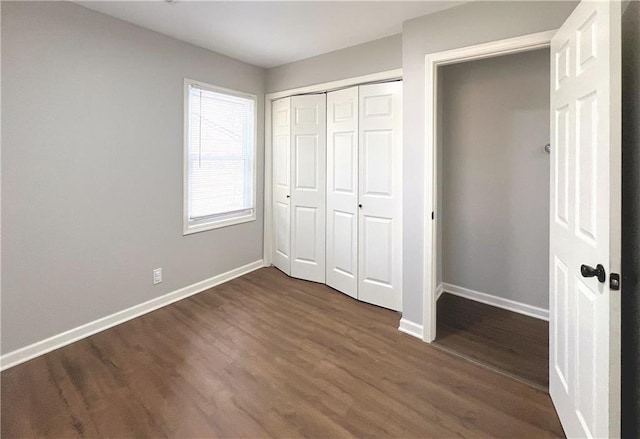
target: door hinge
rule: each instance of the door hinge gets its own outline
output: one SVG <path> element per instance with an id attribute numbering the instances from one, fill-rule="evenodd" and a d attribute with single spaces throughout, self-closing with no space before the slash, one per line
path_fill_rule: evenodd
<path id="1" fill-rule="evenodd" d="M 620 289 L 620 275 L 617 273 L 611 273 L 610 276 L 610 289 L 612 290 L 616 290 L 616 291 Z"/>
<path id="2" fill-rule="evenodd" d="M 431 219 L 434 220 L 434 212 L 432 211 L 431 215 Z"/>

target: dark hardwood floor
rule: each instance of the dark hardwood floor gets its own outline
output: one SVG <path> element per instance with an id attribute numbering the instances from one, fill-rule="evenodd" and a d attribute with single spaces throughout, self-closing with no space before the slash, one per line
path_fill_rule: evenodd
<path id="1" fill-rule="evenodd" d="M 448 350 L 536 386 L 544 390 L 548 389 L 548 364 L 549 352 L 548 335 L 549 331 L 548 322 L 446 293 L 446 291 L 437 301 L 437 329 L 436 344 Z"/>
<path id="2" fill-rule="evenodd" d="M 460 359 L 398 331 L 398 313 L 357 302 L 323 285 L 290 279 L 272 267 L 260 270 L 2 372 L 1 431 L 3 437 L 239 437 L 310 437 L 327 438 L 350 437 L 558 437 L 564 435 L 547 393 Z"/>

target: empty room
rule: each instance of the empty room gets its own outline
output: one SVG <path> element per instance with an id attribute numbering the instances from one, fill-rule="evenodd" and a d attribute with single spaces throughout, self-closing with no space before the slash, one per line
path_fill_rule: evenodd
<path id="1" fill-rule="evenodd" d="M 640 437 L 640 1 L 188 1 L 0 1 L 0 432 L 2 437 L 335 438 L 567 437 L 576 438 Z"/>

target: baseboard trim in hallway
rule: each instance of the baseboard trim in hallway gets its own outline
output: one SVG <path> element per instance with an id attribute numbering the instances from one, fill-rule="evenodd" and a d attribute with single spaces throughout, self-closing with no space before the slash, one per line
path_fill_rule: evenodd
<path id="1" fill-rule="evenodd" d="M 422 340 L 423 338 L 423 326 L 414 322 L 408 320 L 403 317 L 400 321 L 398 329 L 400 331 L 407 334 Z"/>
<path id="2" fill-rule="evenodd" d="M 437 292 L 439 297 L 444 292 L 461 297 L 514 312 L 542 320 L 549 321 L 549 310 L 531 305 L 496 296 L 482 292 L 477 291 L 449 283 L 441 283 Z"/>
<path id="3" fill-rule="evenodd" d="M 125 322 L 206 290 L 266 266 L 262 259 L 190 285 L 162 296 L 158 297 L 72 329 L 0 356 L 0 370 L 5 370 L 37 357 Z"/>

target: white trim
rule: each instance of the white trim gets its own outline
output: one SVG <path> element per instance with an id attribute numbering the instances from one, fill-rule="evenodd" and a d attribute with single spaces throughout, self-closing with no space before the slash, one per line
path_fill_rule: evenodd
<path id="1" fill-rule="evenodd" d="M 3 230 L 1 226 L 1 222 L 2 214 L 1 215 L 2 208 L 1 195 L 2 191 L 0 189 L 0 299 L 2 296 L 1 290 L 2 280 L 1 282 L 2 274 L 2 239 L 2 235 L 1 231 Z M 2 135 L 2 127 L 1 104 L 0 106 L 0 183 L 2 180 L 1 172 L 2 166 L 1 167 L 2 148 L 2 141 L 1 143 Z M 2 5 L 0 0 L 0 23 L 2 22 L 1 17 Z M 1 79 L 0 82 L 0 104 L 2 101 L 1 94 Z M 0 316 L 0 333 L 2 327 L 1 320 Z M 1 55 L 0 58 L 0 72 L 2 71 L 1 66 Z M 0 42 L 0 49 L 2 46 L 1 41 Z M 1 347 L 1 341 L 0 344 Z M 0 39 L 1 40 L 1 35 Z"/>
<path id="2" fill-rule="evenodd" d="M 437 287 L 435 292 L 436 296 L 436 301 L 438 300 L 443 293 L 444 291 L 444 284 L 441 282 Z"/>
<path id="3" fill-rule="evenodd" d="M 402 332 L 417 338 L 423 339 L 423 326 L 414 322 L 408 320 L 403 317 L 400 321 L 398 330 Z"/>
<path id="4" fill-rule="evenodd" d="M 272 101 L 267 93 L 265 96 L 264 148 L 264 178 L 263 185 L 264 189 L 263 202 L 263 259 L 266 266 L 272 265 L 273 253 L 273 231 L 272 204 L 273 204 L 272 187 Z"/>
<path id="5" fill-rule="evenodd" d="M 264 172 L 264 222 L 263 255 L 264 262 L 267 266 L 272 264 L 272 254 L 274 234 L 273 235 L 272 186 L 272 129 L 271 125 L 272 115 L 272 101 L 297 94 L 310 93 L 320 93 L 333 89 L 352 86 L 379 81 L 385 81 L 397 79 L 402 79 L 403 69 L 396 69 L 387 71 L 360 76 L 313 85 L 276 92 L 269 93 L 265 95 L 265 154 L 264 161 L 265 165 Z"/>
<path id="6" fill-rule="evenodd" d="M 189 223 L 184 223 L 183 236 L 224 227 L 240 224 L 248 222 L 256 221 L 256 208 L 250 210 L 253 212 L 249 215 L 235 216 L 223 219 L 214 219 L 209 222 L 205 222 L 201 224 L 186 225 Z"/>
<path id="7" fill-rule="evenodd" d="M 423 278 L 423 314 L 424 342 L 432 342 L 436 336 L 436 289 L 435 278 L 437 259 L 437 214 L 434 220 L 428 221 L 432 212 L 437 212 L 437 172 L 436 168 L 437 160 L 436 154 L 437 134 L 437 67 L 444 65 L 532 50 L 549 47 L 551 39 L 555 34 L 557 30 L 551 30 L 482 44 L 425 55 L 425 159 L 424 168 L 425 172 L 424 187 L 424 246 L 423 251 L 425 268 Z"/>
<path id="8" fill-rule="evenodd" d="M 248 222 L 255 221 L 257 217 L 257 179 L 258 125 L 257 120 L 258 108 L 258 102 L 257 95 L 216 86 L 200 81 L 184 78 L 184 86 L 183 90 L 184 96 L 183 123 L 183 236 L 187 235 L 234 225 Z M 252 177 L 253 181 L 252 188 L 252 211 L 250 215 L 233 216 L 225 218 L 213 219 L 210 221 L 198 223 L 190 223 L 188 208 L 188 183 L 189 167 L 188 163 L 189 155 L 189 95 L 190 87 L 194 85 L 205 90 L 237 97 L 245 98 L 253 101 L 254 114 L 253 117 L 253 150 Z"/>
<path id="9" fill-rule="evenodd" d="M 402 78 L 403 70 L 401 69 L 394 69 L 396 70 L 391 70 L 333 81 L 276 92 L 273 92 L 266 95 L 268 100 L 276 100 L 284 97 L 288 97 L 293 95 L 307 93 L 319 93 L 338 88 L 347 87 L 368 83 L 369 82 L 384 81 Z"/>
<path id="10" fill-rule="evenodd" d="M 450 294 L 479 302 L 535 318 L 548 321 L 549 319 L 549 310 L 504 298 L 447 283 L 442 283 L 442 292 L 446 292 Z"/>
<path id="11" fill-rule="evenodd" d="M 165 306 L 209 289 L 243 275 L 264 267 L 263 261 L 259 260 L 201 281 L 162 296 L 134 306 L 80 326 L 27 346 L 0 356 L 0 370 L 4 370 L 72 343 Z"/>

